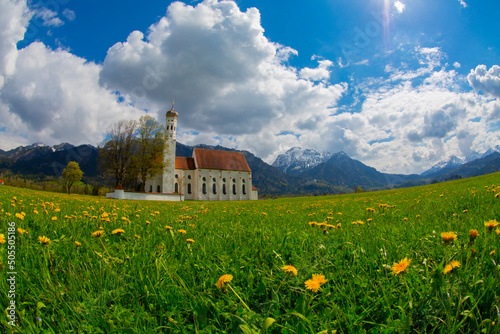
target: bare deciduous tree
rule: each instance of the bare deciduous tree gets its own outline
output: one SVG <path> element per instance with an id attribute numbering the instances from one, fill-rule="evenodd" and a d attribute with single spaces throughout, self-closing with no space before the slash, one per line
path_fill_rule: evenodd
<path id="1" fill-rule="evenodd" d="M 138 123 L 134 120 L 121 120 L 110 127 L 107 132 L 107 140 L 99 151 L 99 167 L 101 170 L 109 175 L 113 175 L 116 179 L 116 187 L 121 187 L 125 176 L 133 170 L 133 157 L 137 150 L 137 142 L 135 138 L 135 134 Z"/>

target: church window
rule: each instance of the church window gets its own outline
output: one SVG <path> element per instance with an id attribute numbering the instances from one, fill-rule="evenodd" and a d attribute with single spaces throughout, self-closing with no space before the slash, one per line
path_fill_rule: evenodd
<path id="1" fill-rule="evenodd" d="M 203 183 L 202 188 L 202 193 L 205 194 L 207 193 L 206 185 L 207 184 Z"/>
<path id="2" fill-rule="evenodd" d="M 177 183 L 175 183 L 175 191 L 173 192 L 178 193 L 179 193 L 179 184 Z"/>
<path id="3" fill-rule="evenodd" d="M 159 184 L 157 187 L 157 192 L 160 193 L 161 193 L 161 188 Z"/>
<path id="4" fill-rule="evenodd" d="M 150 185 L 150 189 L 149 192 L 152 192 L 153 191 L 153 187 L 154 186 Z"/>
<path id="5" fill-rule="evenodd" d="M 214 182 L 213 187 L 213 193 L 214 195 L 217 194 L 216 184 Z"/>
<path id="6" fill-rule="evenodd" d="M 178 174 L 175 174 L 175 178 L 178 178 Z"/>
<path id="7" fill-rule="evenodd" d="M 233 181 L 234 184 L 236 181 L 236 179 L 231 180 Z"/>
<path id="8" fill-rule="evenodd" d="M 213 182 L 216 182 L 216 180 L 217 179 L 213 178 Z"/>
<path id="9" fill-rule="evenodd" d="M 201 179 L 205 182 L 206 181 L 206 177 L 204 177 Z"/>
<path id="10" fill-rule="evenodd" d="M 188 175 L 188 179 L 191 179 L 191 175 Z"/>
<path id="11" fill-rule="evenodd" d="M 236 186 L 237 185 L 233 184 L 233 195 L 236 195 Z"/>
<path id="12" fill-rule="evenodd" d="M 246 192 L 245 185 L 242 185 L 242 191 L 243 195 L 246 195 Z"/>
<path id="13" fill-rule="evenodd" d="M 222 189 L 223 194 L 226 195 L 227 193 L 226 188 L 226 184 L 223 184 Z"/>
<path id="14" fill-rule="evenodd" d="M 187 186 L 187 190 L 188 194 L 191 194 L 192 193 L 191 189 L 191 185 L 190 182 Z"/>
<path id="15" fill-rule="evenodd" d="M 242 181 L 244 184 L 246 182 L 244 178 Z"/>
<path id="16" fill-rule="evenodd" d="M 226 178 L 221 179 L 224 181 L 222 182 L 226 182 Z"/>

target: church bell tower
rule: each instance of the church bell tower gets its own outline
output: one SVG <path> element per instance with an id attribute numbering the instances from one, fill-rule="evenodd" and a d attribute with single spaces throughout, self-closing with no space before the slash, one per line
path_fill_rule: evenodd
<path id="1" fill-rule="evenodd" d="M 165 165 L 163 175 L 163 186 L 162 188 L 164 193 L 174 193 L 175 189 L 175 167 L 176 145 L 176 133 L 177 121 L 178 113 L 174 109 L 174 103 L 172 103 L 172 107 L 166 114 L 165 140 L 164 155 L 164 159 Z"/>

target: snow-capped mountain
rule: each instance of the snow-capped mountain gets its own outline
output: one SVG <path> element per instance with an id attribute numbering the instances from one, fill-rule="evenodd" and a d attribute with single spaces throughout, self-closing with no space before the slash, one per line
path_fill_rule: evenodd
<path id="1" fill-rule="evenodd" d="M 422 176 L 427 176 L 437 174 L 443 174 L 454 169 L 459 167 L 469 162 L 486 157 L 496 152 L 500 152 L 500 145 L 497 145 L 496 147 L 488 149 L 485 153 L 482 154 L 477 152 L 473 152 L 465 158 L 460 158 L 455 156 L 451 156 L 443 161 L 439 162 L 433 166 L 428 170 L 420 174 Z"/>
<path id="2" fill-rule="evenodd" d="M 451 170 L 459 167 L 465 163 L 466 161 L 463 159 L 459 158 L 455 156 L 451 156 L 446 160 L 439 162 L 426 171 L 420 174 L 422 176 L 426 176 L 440 172 L 446 170 Z"/>
<path id="3" fill-rule="evenodd" d="M 277 168 L 285 173 L 293 175 L 297 175 L 306 170 L 314 167 L 328 160 L 331 156 L 331 154 L 327 152 L 320 152 L 314 149 L 303 149 L 299 147 L 293 147 L 284 154 L 279 155 L 274 162 L 272 166 Z"/>
<path id="4" fill-rule="evenodd" d="M 494 153 L 495 152 L 499 152 L 500 154 L 500 145 L 495 146 L 497 147 L 491 148 L 484 153 L 481 157 L 482 158 Z"/>

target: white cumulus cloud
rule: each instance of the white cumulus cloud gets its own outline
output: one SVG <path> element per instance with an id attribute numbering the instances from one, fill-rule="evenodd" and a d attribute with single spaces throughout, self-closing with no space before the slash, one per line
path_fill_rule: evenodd
<path id="1" fill-rule="evenodd" d="M 475 69 L 471 70 L 468 76 L 468 80 L 472 87 L 477 90 L 480 90 L 493 96 L 500 99 L 500 66 L 494 65 L 488 70 L 485 65 L 478 65 Z"/>
<path id="2" fill-rule="evenodd" d="M 16 49 L 16 43 L 22 39 L 31 15 L 25 3 L 0 0 L 0 26 L 7 29 L 0 29 L 2 36 L 0 41 L 0 115 L 2 122 L 0 136 L 3 149 L 12 148 L 16 146 L 36 142 L 43 142 L 51 145 L 66 141 L 76 144 L 90 143 L 96 145 L 103 139 L 108 126 L 120 119 L 137 118 L 144 113 L 124 103 L 117 103 L 117 95 L 99 85 L 99 77 L 101 66 L 62 50 L 51 50 L 41 43 L 33 43 L 20 50 Z"/>
<path id="3" fill-rule="evenodd" d="M 328 84 L 329 68 L 334 64 L 328 60 L 318 60 L 318 67 L 299 70 L 287 65 L 287 60 L 298 53 L 289 47 L 274 43 L 266 38 L 260 22 L 260 12 L 253 7 L 242 13 L 234 1 L 207 0 L 194 7 L 178 2 L 171 4 L 165 17 L 150 27 L 147 35 L 137 31 L 131 33 L 125 41 L 116 44 L 108 50 L 101 74 L 101 83 L 110 89 L 119 91 L 135 103 L 147 103 L 150 108 L 159 111 L 158 116 L 163 122 L 163 112 L 174 98 L 180 114 L 179 120 L 180 128 L 191 134 L 185 136 L 192 145 L 198 137 L 191 136 L 192 130 L 220 138 L 235 136 L 234 146 L 250 149 L 258 155 L 269 160 L 275 156 L 281 131 L 299 134 L 325 120 L 346 89 L 346 84 Z M 255 146 L 259 138 L 267 138 L 271 135 L 274 140 L 268 141 L 266 145 Z M 180 141 L 186 138 L 179 134 Z"/>

